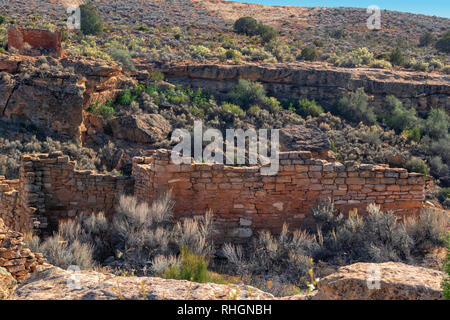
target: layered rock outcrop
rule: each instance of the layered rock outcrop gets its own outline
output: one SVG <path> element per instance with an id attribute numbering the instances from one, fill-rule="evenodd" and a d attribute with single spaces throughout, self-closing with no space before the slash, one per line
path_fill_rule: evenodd
<path id="1" fill-rule="evenodd" d="M 272 295 L 251 287 L 240 285 L 222 285 L 210 283 L 202 284 L 181 280 L 175 280 L 150 277 L 121 277 L 110 274 L 105 274 L 92 271 L 82 271 L 76 274 L 50 265 L 43 265 L 38 268 L 31 278 L 17 289 L 10 299 L 31 300 L 145 300 L 225 300 L 235 298 L 239 300 L 252 300 L 273 299 Z"/>
<path id="2" fill-rule="evenodd" d="M 365 263 L 359 263 L 340 268 L 337 273 L 331 274 L 320 281 L 318 287 L 318 292 L 314 299 L 319 300 L 438 300 L 442 298 L 442 293 L 441 283 L 445 274 L 439 271 L 408 265 L 401 263 L 388 262 L 379 264 Z"/>
<path id="3" fill-rule="evenodd" d="M 362 87 L 368 95 L 372 97 L 372 105 L 378 108 L 384 106 L 384 100 L 387 95 L 393 95 L 400 99 L 407 108 L 414 107 L 420 112 L 425 112 L 435 107 L 443 107 L 450 113 L 450 84 L 448 75 L 431 74 L 402 71 L 394 71 L 364 68 L 355 69 L 328 67 L 297 62 L 286 64 L 257 64 L 235 65 L 186 65 L 164 66 L 159 68 L 172 83 L 188 84 L 195 87 L 200 87 L 222 92 L 230 91 L 239 79 L 244 79 L 261 82 L 270 94 L 280 99 L 292 99 L 304 98 L 313 99 L 325 106 L 329 106 L 335 103 L 336 99 L 343 94 L 354 91 Z"/>
<path id="4" fill-rule="evenodd" d="M 13 55 L 0 54 L 0 117 L 29 121 L 38 126 L 79 141 L 83 140 L 89 128 L 89 123 L 86 119 L 86 109 L 93 103 L 97 101 L 101 103 L 112 98 L 124 87 L 133 85 L 134 81 L 122 74 L 121 70 L 118 66 L 87 58 L 66 58 L 58 60 L 48 57 L 44 59 Z"/>

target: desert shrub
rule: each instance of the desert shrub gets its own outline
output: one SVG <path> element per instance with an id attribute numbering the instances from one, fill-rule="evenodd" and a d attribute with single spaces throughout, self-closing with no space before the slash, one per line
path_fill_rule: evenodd
<path id="1" fill-rule="evenodd" d="M 411 67 L 415 70 L 417 71 L 421 71 L 423 72 L 427 71 L 429 67 L 429 63 L 422 61 L 415 61 L 413 62 Z"/>
<path id="2" fill-rule="evenodd" d="M 349 95 L 340 98 L 337 103 L 335 107 L 335 111 L 340 115 L 351 121 L 356 122 L 362 121 L 367 124 L 372 124 L 376 122 L 376 117 L 374 113 L 373 108 L 369 106 L 369 96 L 364 92 L 363 88 L 359 88 L 354 92 Z"/>
<path id="3" fill-rule="evenodd" d="M 450 74 L 450 65 L 445 65 L 442 70 L 444 72 L 442 73 Z"/>
<path id="4" fill-rule="evenodd" d="M 193 58 L 200 59 L 200 60 L 205 59 L 211 56 L 211 50 L 208 48 L 204 46 L 200 45 L 193 45 L 189 47 L 189 52 Z"/>
<path id="5" fill-rule="evenodd" d="M 450 117 L 445 110 L 441 109 L 432 109 L 429 114 L 426 120 L 424 129 L 425 133 L 429 135 L 432 139 L 439 139 L 447 136 L 449 128 L 450 122 Z"/>
<path id="6" fill-rule="evenodd" d="M 425 175 L 428 173 L 428 169 L 426 164 L 425 163 L 422 159 L 413 157 L 414 158 L 412 158 L 406 162 L 405 167 L 407 169 L 411 172 L 421 173 Z"/>
<path id="7" fill-rule="evenodd" d="M 444 65 L 441 60 L 437 59 L 432 59 L 429 64 L 430 69 L 435 70 L 440 70 L 444 68 Z"/>
<path id="8" fill-rule="evenodd" d="M 321 249 L 314 237 L 303 231 L 297 230 L 293 232 L 289 232 L 286 224 L 279 236 L 275 237 L 268 232 L 261 232 L 254 238 L 249 250 L 246 253 L 242 247 L 229 244 L 224 245 L 223 252 L 233 270 L 238 274 L 243 275 L 249 274 L 255 277 L 260 276 L 267 280 L 275 278 L 284 283 L 292 283 L 301 285 L 299 277 L 307 275 L 309 268 L 310 255 Z"/>
<path id="9" fill-rule="evenodd" d="M 449 169 L 448 165 L 443 162 L 441 157 L 439 156 L 434 156 L 430 161 L 430 172 L 433 176 L 438 177 L 444 177 L 448 175 L 449 173 Z"/>
<path id="10" fill-rule="evenodd" d="M 227 112 L 229 112 L 233 114 L 233 115 L 240 116 L 244 114 L 244 111 L 237 105 L 232 104 L 228 103 L 226 103 L 221 107 Z"/>
<path id="11" fill-rule="evenodd" d="M 266 97 L 263 99 L 263 103 L 262 105 L 269 111 L 274 114 L 280 111 L 281 109 L 281 103 L 274 97 Z"/>
<path id="12" fill-rule="evenodd" d="M 258 29 L 259 25 L 257 20 L 251 17 L 242 17 L 235 21 L 234 25 L 234 29 L 236 33 L 243 34 L 250 36 L 253 36 L 258 34 Z"/>
<path id="13" fill-rule="evenodd" d="M 444 202 L 446 199 L 450 197 L 450 188 L 443 188 L 437 193 L 437 197 L 440 202 Z"/>
<path id="14" fill-rule="evenodd" d="M 81 31 L 86 35 L 98 35 L 102 33 L 103 29 L 103 23 L 100 17 L 98 9 L 92 1 L 87 3 L 80 6 L 81 20 Z"/>
<path id="15" fill-rule="evenodd" d="M 133 71 L 135 70 L 135 66 L 133 61 L 132 60 L 130 53 L 128 49 L 114 48 L 110 48 L 108 53 L 114 60 L 118 62 L 124 67 L 128 69 Z"/>
<path id="16" fill-rule="evenodd" d="M 423 253 L 432 248 L 438 246 L 442 246 L 444 239 L 447 234 L 447 229 L 449 222 L 449 220 L 446 212 L 432 208 L 425 208 L 418 217 L 413 217 L 406 219 L 405 223 L 406 231 L 412 239 L 414 244 L 413 249 L 415 253 Z"/>
<path id="17" fill-rule="evenodd" d="M 93 247 L 89 244 L 82 244 L 78 241 L 70 242 L 67 241 L 58 234 L 48 238 L 42 242 L 36 237 L 26 240 L 25 241 L 25 246 L 29 247 L 34 250 L 34 252 L 42 253 L 43 255 L 50 264 L 66 269 L 70 266 L 76 266 L 82 269 L 94 268 L 95 264 L 93 257 Z"/>
<path id="18" fill-rule="evenodd" d="M 406 136 L 408 139 L 416 142 L 420 142 L 421 138 L 421 131 L 419 127 L 417 126 L 415 126 L 411 128 L 405 128 L 407 129 L 403 130 L 402 135 Z"/>
<path id="19" fill-rule="evenodd" d="M 118 94 L 116 98 L 116 102 L 120 105 L 129 106 L 137 98 L 136 95 L 133 95 L 132 91 L 130 88 L 126 88 L 125 90 Z"/>
<path id="20" fill-rule="evenodd" d="M 0 15 L 0 25 L 2 25 L 5 21 L 5 20 L 4 16 Z"/>
<path id="21" fill-rule="evenodd" d="M 272 40 L 266 44 L 265 49 L 268 51 L 280 62 L 290 61 L 292 58 L 292 56 L 290 52 L 290 47 L 284 42 L 280 40 Z"/>
<path id="22" fill-rule="evenodd" d="M 240 51 L 233 49 L 227 49 L 225 53 L 225 57 L 228 59 L 232 59 L 234 63 L 236 63 L 237 64 L 242 62 L 242 54 Z"/>
<path id="23" fill-rule="evenodd" d="M 253 61 L 255 61 L 276 62 L 276 58 L 269 52 L 265 51 L 267 50 L 251 47 L 247 47 L 242 50 L 243 54 L 247 56 Z"/>
<path id="24" fill-rule="evenodd" d="M 296 112 L 303 117 L 311 116 L 313 117 L 317 117 L 324 112 L 323 108 L 319 105 L 313 100 L 303 99 L 302 99 L 298 101 L 298 105 L 296 107 Z"/>
<path id="25" fill-rule="evenodd" d="M 447 31 L 436 43 L 435 45 L 436 49 L 443 52 L 448 53 L 450 52 L 450 31 Z"/>
<path id="26" fill-rule="evenodd" d="M 180 260 L 178 263 L 172 263 L 172 266 L 168 267 L 165 271 L 162 277 L 166 279 L 171 279 L 186 280 L 200 283 L 204 283 L 211 282 L 211 276 L 208 270 L 208 263 L 207 259 L 203 256 L 197 255 L 185 247 L 181 247 Z"/>
<path id="27" fill-rule="evenodd" d="M 446 274 L 446 276 L 443 280 L 442 284 L 443 292 L 443 299 L 446 300 L 450 300 L 450 235 L 447 235 L 446 240 L 447 248 L 447 252 L 446 259 L 444 263 L 443 269 Z"/>
<path id="28" fill-rule="evenodd" d="M 339 60 L 339 66 L 348 67 L 359 67 L 361 66 L 370 64 L 373 58 L 373 53 L 372 53 L 366 48 L 359 48 L 352 51 L 346 56 L 341 60 Z"/>
<path id="29" fill-rule="evenodd" d="M 309 61 L 314 61 L 317 59 L 318 55 L 317 50 L 311 47 L 306 47 L 304 48 L 303 48 L 298 58 L 303 59 Z"/>
<path id="30" fill-rule="evenodd" d="M 415 109 L 408 109 L 404 108 L 402 102 L 394 96 L 391 95 L 386 97 L 386 101 L 388 108 L 388 112 L 384 116 L 384 120 L 387 125 L 398 132 L 405 130 L 407 128 L 412 128 L 416 121 L 416 113 Z"/>
<path id="31" fill-rule="evenodd" d="M 388 61 L 384 60 L 380 60 L 376 59 L 372 61 L 371 66 L 371 67 L 375 68 L 384 69 L 390 69 L 392 68 L 392 64 Z"/>
<path id="32" fill-rule="evenodd" d="M 422 47 L 430 46 L 435 40 L 435 38 L 433 34 L 429 32 L 427 32 L 421 36 L 419 42 L 419 46 Z"/>
<path id="33" fill-rule="evenodd" d="M 406 60 L 400 48 L 398 47 L 391 52 L 390 57 L 390 62 L 395 66 L 401 66 L 405 64 L 405 60 Z"/>
<path id="34" fill-rule="evenodd" d="M 389 212 L 385 213 L 380 210 L 378 206 L 370 205 L 368 208 L 368 215 L 364 217 L 353 215 L 345 219 L 335 215 L 332 205 L 324 205 L 321 210 L 325 212 L 315 214 L 316 217 L 320 217 L 319 232 L 320 237 L 319 241 L 323 244 L 322 249 L 317 258 L 344 264 L 353 263 L 357 261 L 368 262 L 405 261 L 409 259 L 412 242 L 404 227 L 396 222 L 395 214 Z M 326 228 L 323 227 L 325 219 L 325 224 Z"/>
<path id="35" fill-rule="evenodd" d="M 263 44 L 268 43 L 271 41 L 275 40 L 277 36 L 277 32 L 276 31 L 273 27 L 260 23 L 258 26 L 257 32 L 260 37 L 261 37 L 261 41 Z"/>
<path id="36" fill-rule="evenodd" d="M 93 104 L 88 108 L 88 112 L 95 114 L 101 115 L 103 118 L 107 118 L 115 114 L 115 110 L 113 106 L 112 105 L 112 100 L 110 100 L 103 104 L 100 104 L 98 101 Z"/>
<path id="37" fill-rule="evenodd" d="M 328 32 L 330 37 L 337 39 L 341 39 L 345 37 L 346 37 L 346 33 L 344 29 L 336 29 Z"/>
<path id="38" fill-rule="evenodd" d="M 228 95 L 228 100 L 232 103 L 241 106 L 245 111 L 251 106 L 256 104 L 257 105 L 262 104 L 266 95 L 264 87 L 259 83 L 241 79 L 232 91 Z"/>

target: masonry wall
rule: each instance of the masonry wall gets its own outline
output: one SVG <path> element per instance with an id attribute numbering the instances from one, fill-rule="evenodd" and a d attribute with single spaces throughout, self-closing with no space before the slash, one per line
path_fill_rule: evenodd
<path id="1" fill-rule="evenodd" d="M 31 29 L 18 29 L 14 27 L 8 28 L 8 46 L 15 48 L 20 51 L 18 52 L 25 53 L 26 49 L 24 44 L 28 44 L 32 49 L 37 49 L 47 51 L 46 53 L 50 54 L 57 57 L 60 57 L 62 53 L 62 48 L 61 44 L 62 38 L 60 31 L 52 32 L 47 30 Z"/>
<path id="2" fill-rule="evenodd" d="M 29 208 L 24 204 L 23 199 L 20 195 L 19 191 L 20 187 L 20 180 L 6 180 L 4 176 L 0 176 L 0 217 L 9 228 L 23 232 L 30 232 L 32 229 L 31 215 L 33 214 L 33 210 Z"/>
<path id="3" fill-rule="evenodd" d="M 174 211 L 177 218 L 203 216 L 207 210 L 212 210 L 215 217 L 219 240 L 238 239 L 245 240 L 258 230 L 269 230 L 275 233 L 279 232 L 284 222 L 295 228 L 308 221 L 311 208 L 320 200 L 333 199 L 337 209 L 346 212 L 357 207 L 362 213 L 371 202 L 377 204 L 386 210 L 391 210 L 401 214 L 413 214 L 419 212 L 425 200 L 425 177 L 415 173 L 408 173 L 406 169 L 392 169 L 384 166 L 366 165 L 356 165 L 352 162 L 342 163 L 331 163 L 324 160 L 312 159 L 310 152 L 289 152 L 280 154 L 281 164 L 279 173 L 275 176 L 261 176 L 259 167 L 233 167 L 221 165 L 198 163 L 175 165 L 169 160 L 170 152 L 158 149 L 152 156 L 143 158 L 134 158 L 133 173 L 135 180 L 135 195 L 141 200 L 150 202 L 163 192 L 171 189 L 175 204 Z"/>
<path id="4" fill-rule="evenodd" d="M 99 174 L 84 170 L 75 170 L 75 161 L 70 161 L 68 156 L 63 156 L 61 152 L 50 154 L 23 155 L 19 179 L 11 182 L 0 181 L 0 216 L 8 227 L 21 232 L 32 230 L 41 234 L 48 234 L 56 230 L 59 222 L 84 214 L 95 212 L 103 212 L 107 217 L 112 215 L 120 194 L 125 193 L 132 193 L 134 181 L 131 177 L 120 177 L 104 174 Z"/>

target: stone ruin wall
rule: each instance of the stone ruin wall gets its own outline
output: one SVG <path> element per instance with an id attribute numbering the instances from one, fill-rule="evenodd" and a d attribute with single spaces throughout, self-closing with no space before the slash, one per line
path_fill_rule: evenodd
<path id="1" fill-rule="evenodd" d="M 56 57 L 61 57 L 62 53 L 62 36 L 59 31 L 53 32 L 48 30 L 30 29 L 25 28 L 21 29 L 13 27 L 8 29 L 8 46 L 17 49 L 21 53 L 27 53 L 26 44 L 30 46 L 32 50 L 38 50 L 37 54 L 42 53 L 42 51 Z"/>
<path id="2" fill-rule="evenodd" d="M 355 208 L 362 212 L 372 203 L 379 205 L 382 209 L 391 210 L 399 214 L 412 214 L 420 212 L 425 200 L 425 176 L 415 173 L 408 173 L 406 169 L 395 169 L 384 166 L 366 165 L 356 165 L 350 162 L 344 164 L 311 158 L 311 152 L 289 152 L 280 154 L 280 172 L 275 176 L 262 176 L 258 167 L 234 167 L 215 164 L 196 163 L 177 165 L 171 164 L 169 151 L 157 151 L 150 157 L 136 157 L 133 163 L 133 174 L 135 178 L 135 195 L 142 201 L 151 201 L 166 190 L 171 190 L 175 203 L 174 212 L 178 218 L 203 216 L 209 209 L 213 212 L 220 240 L 244 241 L 258 230 L 269 230 L 275 233 L 279 232 L 285 222 L 292 227 L 298 227 L 309 221 L 311 208 L 320 200 L 333 199 L 337 209 L 346 212 Z"/>
<path id="3" fill-rule="evenodd" d="M 107 217 L 111 215 L 117 203 L 119 195 L 133 192 L 133 178 L 94 173 L 87 170 L 75 170 L 75 161 L 70 161 L 68 156 L 64 156 L 59 151 L 52 154 L 23 155 L 19 180 L 12 181 L 13 183 L 0 180 L 0 218 L 4 219 L 6 225 L 16 231 L 25 232 L 33 230 L 37 233 L 47 234 L 52 231 L 57 230 L 58 223 L 84 213 L 103 212 Z M 8 191 L 4 185 L 9 185 Z"/>
<path id="4" fill-rule="evenodd" d="M 260 229 L 269 230 L 275 233 L 279 232 L 283 224 L 287 223 L 292 227 L 299 227 L 310 221 L 310 210 L 319 200 L 333 199 L 337 208 L 345 213 L 356 208 L 362 213 L 370 203 L 379 204 L 383 210 L 391 210 L 401 215 L 419 213 L 424 204 L 426 177 L 416 173 L 408 173 L 406 169 L 395 169 L 384 166 L 333 162 L 312 158 L 311 152 L 280 152 L 280 172 L 274 176 L 261 176 L 259 167 L 234 167 L 215 164 L 195 163 L 175 165 L 170 162 L 170 151 L 158 150 L 148 157 L 137 157 L 133 159 L 133 177 L 120 177 L 75 169 L 75 162 L 60 153 L 28 155 L 23 156 L 19 179 L 10 181 L 0 177 L 0 216 L 8 227 L 20 232 L 34 232 L 38 234 L 47 235 L 56 230 L 59 222 L 87 213 L 104 212 L 108 218 L 112 215 L 120 194 L 133 194 L 141 201 L 151 202 L 164 192 L 171 190 L 175 204 L 174 213 L 177 218 L 195 218 L 203 215 L 209 210 L 213 211 L 218 241 L 244 241 Z"/>

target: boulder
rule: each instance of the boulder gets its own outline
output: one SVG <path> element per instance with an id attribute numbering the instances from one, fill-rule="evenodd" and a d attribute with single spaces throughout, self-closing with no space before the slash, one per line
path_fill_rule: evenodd
<path id="1" fill-rule="evenodd" d="M 165 118 L 158 114 L 139 114 L 137 115 L 130 115 L 117 117 L 111 121 L 111 126 L 114 137 L 131 142 L 143 144 L 151 144 L 162 141 L 167 138 L 171 130 L 171 126 Z"/>
<path id="2" fill-rule="evenodd" d="M 17 285 L 17 282 L 13 276 L 4 268 L 0 267 L 0 300 L 6 300 L 15 289 Z"/>
<path id="3" fill-rule="evenodd" d="M 322 279 L 318 285 L 318 292 L 313 299 L 317 300 L 437 300 L 441 299 L 441 283 L 444 276 L 443 272 L 425 268 L 408 265 L 401 263 L 389 262 L 380 264 L 364 263 L 359 263 L 339 268 L 338 272 L 332 274 Z"/>
<path id="4" fill-rule="evenodd" d="M 287 127 L 280 130 L 280 147 L 281 151 L 309 151 L 319 153 L 323 151 L 328 151 L 330 148 L 330 142 L 326 135 L 322 131 L 316 127 L 311 125 L 306 126 L 300 125 L 292 125 Z"/>
<path id="5" fill-rule="evenodd" d="M 239 300 L 251 299 L 255 300 L 262 299 L 274 299 L 272 295 L 251 287 L 240 285 L 222 285 L 211 283 L 202 284 L 181 280 L 164 279 L 153 277 L 124 277 L 91 271 L 72 272 L 47 264 L 38 267 L 36 271 L 27 281 L 20 285 L 9 299 L 16 300 L 115 300 L 119 299 L 130 300 L 146 299 L 151 300 L 220 300 L 235 298 Z"/>

